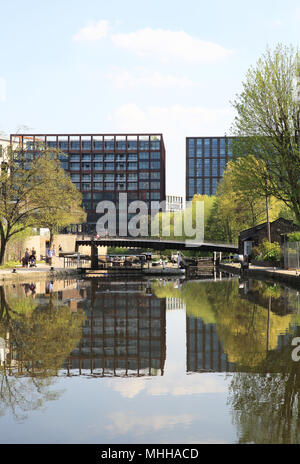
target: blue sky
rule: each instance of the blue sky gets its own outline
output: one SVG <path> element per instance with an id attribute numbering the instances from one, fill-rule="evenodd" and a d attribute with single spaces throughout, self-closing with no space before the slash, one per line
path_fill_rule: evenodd
<path id="1" fill-rule="evenodd" d="M 185 0 L 154 0 L 150 2 L 111 0 L 76 0 L 28 1 L 12 0 L 8 2 L 2 1 L 0 37 L 1 49 L 0 74 L 0 131 L 8 134 L 26 126 L 29 132 L 89 133 L 140 132 L 163 132 L 167 153 L 167 194 L 185 194 L 185 137 L 196 135 L 228 135 L 234 115 L 230 102 L 241 89 L 241 83 L 248 68 L 256 62 L 269 44 L 272 48 L 277 42 L 299 46 L 300 14 L 300 0 L 255 0 L 244 2 L 233 0 Z"/>

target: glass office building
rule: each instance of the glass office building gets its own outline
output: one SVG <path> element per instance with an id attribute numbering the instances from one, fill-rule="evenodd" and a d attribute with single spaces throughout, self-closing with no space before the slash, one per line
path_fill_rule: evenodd
<path id="1" fill-rule="evenodd" d="M 127 193 L 128 204 L 135 200 L 142 200 L 148 204 L 149 213 L 151 209 L 151 201 L 165 201 L 165 148 L 162 134 L 34 134 L 13 134 L 10 141 L 17 143 L 26 154 L 29 160 L 33 158 L 42 144 L 50 148 L 58 149 L 63 152 L 60 158 L 62 167 L 68 172 L 74 185 L 82 192 L 83 206 L 87 212 L 87 223 L 83 225 L 84 231 L 88 233 L 94 233 L 97 220 L 101 217 L 95 213 L 98 202 L 105 200 L 114 201 L 118 212 L 119 193 Z"/>
<path id="2" fill-rule="evenodd" d="M 186 201 L 192 200 L 194 194 L 199 194 L 214 195 L 217 189 L 218 183 L 221 179 L 227 163 L 232 157 L 232 142 L 233 138 L 226 137 L 186 137 Z"/>

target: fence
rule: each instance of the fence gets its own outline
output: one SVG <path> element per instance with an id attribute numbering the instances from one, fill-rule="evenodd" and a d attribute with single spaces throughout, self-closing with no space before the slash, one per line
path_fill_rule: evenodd
<path id="1" fill-rule="evenodd" d="M 300 269 L 300 253 L 299 255 L 300 247 L 300 242 L 285 242 L 283 246 L 284 268 L 287 269 Z"/>

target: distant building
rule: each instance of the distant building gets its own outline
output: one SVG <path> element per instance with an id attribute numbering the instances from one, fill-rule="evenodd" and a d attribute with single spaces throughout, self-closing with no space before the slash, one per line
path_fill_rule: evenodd
<path id="1" fill-rule="evenodd" d="M 163 202 L 166 198 L 165 191 L 165 148 L 162 134 L 73 134 L 11 134 L 11 140 L 19 145 L 26 154 L 29 160 L 34 158 L 39 149 L 40 143 L 48 147 L 61 150 L 64 154 L 60 158 L 62 167 L 68 172 L 74 185 L 82 192 L 83 200 L 83 206 L 87 213 L 87 223 L 78 228 L 88 233 L 95 233 L 96 223 L 100 216 L 96 211 L 97 204 L 101 201 L 106 200 L 114 202 L 118 215 L 119 207 L 119 193 L 127 193 L 128 204 L 135 200 L 141 200 L 148 204 L 149 215 L 151 211 L 151 201 Z"/>
<path id="2" fill-rule="evenodd" d="M 186 137 L 186 201 L 192 200 L 194 194 L 215 195 L 218 184 L 222 176 L 228 162 L 232 157 L 232 142 L 233 138 L 227 137 Z"/>
<path id="3" fill-rule="evenodd" d="M 170 195 L 166 195 L 166 211 L 169 212 L 181 211 L 184 209 L 183 204 L 183 198 L 182 196 Z"/>

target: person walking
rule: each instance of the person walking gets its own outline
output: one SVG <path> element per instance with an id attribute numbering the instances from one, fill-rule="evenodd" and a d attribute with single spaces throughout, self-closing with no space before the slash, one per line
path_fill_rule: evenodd
<path id="1" fill-rule="evenodd" d="M 24 258 L 24 263 L 25 267 L 28 267 L 30 255 L 29 253 L 29 249 L 27 248 L 26 248 L 24 257 L 25 259 Z"/>
<path id="2" fill-rule="evenodd" d="M 49 248 L 47 248 L 46 257 L 47 255 L 47 260 L 51 267 L 52 263 L 53 250 Z"/>

